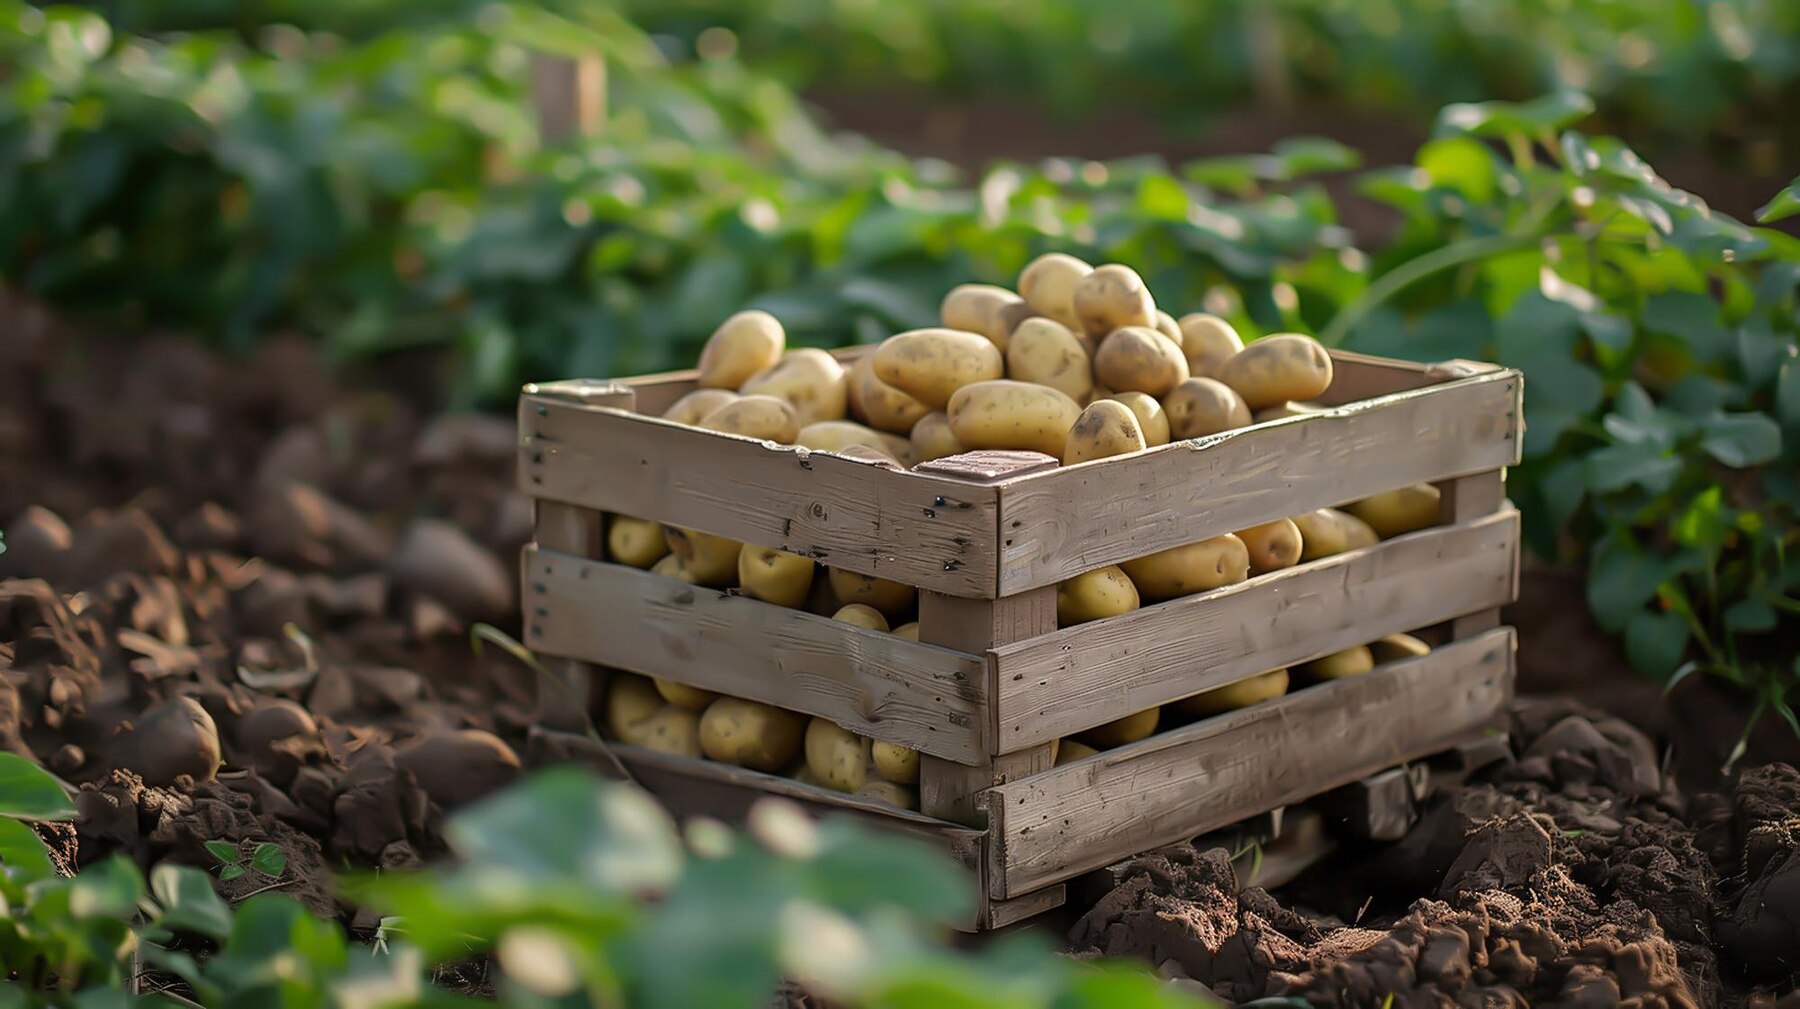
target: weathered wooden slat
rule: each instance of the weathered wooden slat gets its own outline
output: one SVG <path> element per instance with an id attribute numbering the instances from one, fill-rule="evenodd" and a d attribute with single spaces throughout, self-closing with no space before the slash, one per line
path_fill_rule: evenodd
<path id="1" fill-rule="evenodd" d="M 954 761 L 971 763 L 986 755 L 988 670 L 981 658 L 632 569 L 534 548 L 526 553 L 526 644 L 539 653 L 600 663 L 828 718 L 858 733 L 893 742 Z"/>
<path id="2" fill-rule="evenodd" d="M 1019 477 L 999 485 L 1000 558 L 999 589 L 1002 596 L 1058 582 L 1088 570 L 1319 507 L 1331 506 L 1411 483 L 1437 481 L 1517 463 L 1520 449 L 1520 377 L 1516 371 L 1497 370 L 1336 408 L 1164 446 L 1138 454 Z"/>
<path id="3" fill-rule="evenodd" d="M 1517 590 L 1518 513 L 1511 509 L 1460 525 L 1432 528 L 1227 587 L 993 649 L 995 744 L 1002 754 L 1035 745 L 1218 686 L 1398 632 L 1405 632 L 1512 601 Z"/>
<path id="4" fill-rule="evenodd" d="M 1514 639 L 1512 628 L 1501 628 L 1416 658 L 1382 666 L 1367 674 L 1301 690 L 1282 699 L 1212 718 L 1028 778 L 996 786 L 990 793 L 989 891 L 1003 898 L 1059 882 L 1122 857 L 1226 825 L 1267 808 L 1289 804 L 1358 779 L 1386 767 L 1432 754 L 1479 730 L 1505 706 L 1512 684 Z"/>
<path id="5" fill-rule="evenodd" d="M 985 931 L 1008 927 L 1063 905 L 1068 897 L 1065 884 L 1056 884 L 1011 899 L 999 900 L 988 897 L 983 898 L 978 928 Z"/>
<path id="6" fill-rule="evenodd" d="M 1434 376 L 1426 365 L 1408 361 L 1382 358 L 1340 350 L 1331 352 L 1334 370 L 1332 386 L 1314 401 L 1323 405 L 1336 406 L 1420 388 L 1444 380 L 1444 376 Z"/>
<path id="7" fill-rule="evenodd" d="M 525 395 L 521 411 L 521 488 L 530 496 L 662 522 L 809 556 L 825 564 L 959 596 L 992 598 L 996 590 L 995 548 L 997 491 L 994 487 L 886 469 L 876 463 L 698 429 L 617 409 L 587 406 L 555 395 Z"/>
<path id="8" fill-rule="evenodd" d="M 588 662 L 547 656 L 543 661 L 550 675 L 539 678 L 536 714 L 538 723 L 557 728 L 578 731 L 588 728 L 594 700 L 605 687 L 603 674 Z M 599 560 L 604 554 L 604 516 L 598 511 L 547 501 L 534 501 L 534 542 L 542 548 Z"/>
<path id="9" fill-rule="evenodd" d="M 1462 522 L 1498 512 L 1506 506 L 1504 470 L 1495 470 L 1445 481 L 1440 486 L 1440 521 L 1447 523 Z M 1451 623 L 1449 630 L 1451 639 L 1469 637 L 1499 626 L 1501 622 L 1501 609 L 1496 607 L 1457 616 Z M 1515 550 L 1513 580 L 1517 584 L 1519 551 Z"/>

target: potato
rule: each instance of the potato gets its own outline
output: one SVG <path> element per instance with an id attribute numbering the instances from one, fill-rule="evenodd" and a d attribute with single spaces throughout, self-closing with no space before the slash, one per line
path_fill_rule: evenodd
<path id="1" fill-rule="evenodd" d="M 1145 603 L 1154 603 L 1245 581 L 1248 577 L 1249 555 L 1245 544 L 1234 535 L 1226 534 L 1195 543 L 1183 545 L 1129 561 L 1120 565 L 1138 589 L 1139 596 Z"/>
<path id="2" fill-rule="evenodd" d="M 740 594 L 789 608 L 800 608 L 805 604 L 815 573 L 815 563 L 809 558 L 776 549 L 745 544 L 740 551 L 738 562 L 738 578 Z"/>
<path id="3" fill-rule="evenodd" d="M 995 315 L 1000 332 L 1006 333 L 1008 340 L 1027 319 L 1044 317 L 1025 302 L 1019 301 L 1004 304 Z M 1084 338 L 1085 334 L 1078 334 L 1078 339 Z"/>
<path id="4" fill-rule="evenodd" d="M 847 570 L 828 568 L 828 578 L 836 599 L 842 604 L 861 603 L 872 607 L 889 617 L 901 616 L 912 607 L 916 599 L 916 589 L 911 586 L 878 577 L 865 575 Z"/>
<path id="5" fill-rule="evenodd" d="M 1278 334 L 1257 340 L 1226 360 L 1217 370 L 1216 377 L 1237 391 L 1253 411 L 1288 401 L 1308 400 L 1323 393 L 1332 382 L 1333 370 L 1331 358 L 1322 345 L 1312 338 L 1301 334 Z"/>
<path id="6" fill-rule="evenodd" d="M 1300 415 L 1321 412 L 1326 408 L 1315 403 L 1288 401 L 1253 412 L 1253 420 L 1257 423 Z"/>
<path id="7" fill-rule="evenodd" d="M 842 606 L 831 618 L 835 620 L 870 629 L 885 632 L 890 629 L 887 621 L 881 612 L 865 604 L 853 603 Z"/>
<path id="8" fill-rule="evenodd" d="M 1013 380 L 1040 384 L 1060 391 L 1078 403 L 1084 401 L 1093 391 L 1093 366 L 1089 352 L 1067 327 L 1047 318 L 1027 319 L 1014 334 L 1006 351 L 1007 375 Z"/>
<path id="9" fill-rule="evenodd" d="M 951 429 L 957 440 L 965 449 L 1028 450 L 1059 457 L 1065 447 L 1069 433 L 1081 410 L 1074 400 L 1055 389 L 1029 383 L 1001 379 L 975 383 L 958 390 L 950 402 L 948 412 Z"/>
<path id="10" fill-rule="evenodd" d="M 1167 416 L 1160 402 L 1154 397 L 1142 392 L 1127 391 L 1108 394 L 1107 399 L 1122 403 L 1131 409 L 1137 417 L 1147 447 L 1155 447 L 1169 443 L 1171 430 Z"/>
<path id="11" fill-rule="evenodd" d="M 1300 530 L 1292 520 L 1284 518 L 1233 533 L 1245 544 L 1249 554 L 1249 569 L 1251 574 L 1258 575 L 1291 567 L 1300 562 L 1303 546 Z"/>
<path id="12" fill-rule="evenodd" d="M 926 406 L 897 389 L 883 383 L 874 375 L 872 354 L 867 354 L 852 365 L 847 374 L 847 406 L 853 416 L 874 429 L 901 435 L 906 435 L 929 410 Z"/>
<path id="13" fill-rule="evenodd" d="M 695 578 L 685 569 L 679 556 L 671 553 L 659 560 L 649 569 L 652 574 L 685 582 L 689 584 L 696 584 Z"/>
<path id="14" fill-rule="evenodd" d="M 1060 766 L 1096 755 L 1100 752 L 1093 747 L 1073 739 L 1061 739 L 1058 744 L 1054 760 L 1054 766 Z"/>
<path id="15" fill-rule="evenodd" d="M 1178 326 L 1183 336 L 1181 345 L 1189 366 L 1190 375 L 1197 377 L 1216 377 L 1226 360 L 1236 355 L 1244 346 L 1238 333 L 1226 320 L 1207 313 L 1191 313 L 1179 319 Z"/>
<path id="16" fill-rule="evenodd" d="M 1104 750 L 1138 741 L 1154 734 L 1160 719 L 1160 708 L 1151 708 L 1090 729 L 1078 735 L 1080 741 L 1099 750 Z"/>
<path id="17" fill-rule="evenodd" d="M 672 554 L 680 559 L 681 571 L 695 584 L 716 588 L 724 588 L 732 585 L 737 575 L 738 557 L 742 549 L 741 542 L 664 524 L 664 536 Z"/>
<path id="18" fill-rule="evenodd" d="M 1195 717 L 1205 717 L 1258 704 L 1285 695 L 1289 684 L 1288 669 L 1278 668 L 1243 680 L 1207 691 L 1173 703 L 1170 707 L 1182 714 Z"/>
<path id="19" fill-rule="evenodd" d="M 1079 280 L 1075 287 L 1073 302 L 1075 313 L 1086 332 L 1098 339 L 1124 327 L 1143 327 L 1155 332 L 1156 310 L 1153 298 L 1141 277 L 1132 268 L 1119 264 L 1108 264 L 1097 268 Z"/>
<path id="20" fill-rule="evenodd" d="M 947 412 L 933 411 L 922 417 L 912 429 L 910 439 L 913 449 L 913 457 L 918 463 L 959 454 L 965 451 L 950 427 Z"/>
<path id="21" fill-rule="evenodd" d="M 1061 462 L 1066 465 L 1142 451 L 1147 447 L 1138 418 L 1128 406 L 1115 400 L 1101 400 L 1090 404 L 1080 413 L 1070 430 L 1061 454 Z"/>
<path id="22" fill-rule="evenodd" d="M 665 706 L 665 702 L 651 680 L 634 674 L 616 672 L 611 674 L 604 711 L 604 724 L 611 738 L 632 742 L 636 725 Z"/>
<path id="23" fill-rule="evenodd" d="M 610 518 L 607 534 L 607 559 L 641 569 L 648 569 L 670 552 L 660 524 L 627 516 L 615 515 Z"/>
<path id="24" fill-rule="evenodd" d="M 944 410 L 957 390 L 974 383 L 1002 378 L 1005 368 L 1003 355 L 991 341 L 977 334 L 949 329 L 935 328 L 910 331 L 891 336 L 876 349 L 873 360 L 874 373 L 883 382 L 905 393 L 933 410 Z"/>
<path id="25" fill-rule="evenodd" d="M 1159 310 L 1155 314 L 1155 324 L 1153 328 L 1166 337 L 1178 347 L 1184 347 L 1185 336 L 1176 320 L 1166 312 Z"/>
<path id="26" fill-rule="evenodd" d="M 1430 645 L 1411 634 L 1397 633 L 1372 642 L 1369 646 L 1374 662 L 1379 664 L 1428 655 L 1431 651 Z"/>
<path id="27" fill-rule="evenodd" d="M 1129 325 L 1113 331 L 1102 340 L 1094 358 L 1094 370 L 1097 380 L 1109 388 L 1120 391 L 1140 391 L 1160 399 L 1189 377 L 1186 361 L 1179 348 L 1153 329 Z"/>
<path id="28" fill-rule="evenodd" d="M 632 742 L 638 746 L 664 753 L 700 759 L 703 755 L 700 740 L 700 713 L 689 708 L 672 704 L 663 707 L 638 723 L 633 728 L 636 737 Z"/>
<path id="29" fill-rule="evenodd" d="M 1047 253 L 1036 258 L 1023 269 L 1017 283 L 1018 292 L 1030 308 L 1038 314 L 1054 320 L 1075 331 L 1083 331 L 1081 319 L 1073 305 L 1077 285 L 1093 272 L 1093 267 L 1078 258 L 1060 253 Z"/>
<path id="30" fill-rule="evenodd" d="M 826 719 L 814 717 L 807 726 L 804 743 L 806 765 L 820 785 L 844 792 L 854 792 L 867 781 L 870 758 L 870 745 L 868 740 Z"/>
<path id="31" fill-rule="evenodd" d="M 666 419 L 692 426 L 697 425 L 709 413 L 738 398 L 738 393 L 733 389 L 702 388 L 686 394 L 676 401 L 662 416 Z"/>
<path id="32" fill-rule="evenodd" d="M 976 333 L 986 336 L 1002 353 L 1007 352 L 1011 331 L 1001 313 L 1009 306 L 1025 304 L 1018 294 L 1001 287 L 984 284 L 964 284 L 953 288 L 941 302 L 940 315 L 944 328 Z"/>
<path id="33" fill-rule="evenodd" d="M 1059 584 L 1057 591 L 1057 619 L 1059 627 L 1067 627 L 1136 610 L 1140 604 L 1137 587 L 1119 566 L 1108 566 L 1080 574 Z"/>
<path id="34" fill-rule="evenodd" d="M 899 626 L 892 629 L 892 633 L 897 637 L 913 641 L 919 641 L 919 625 L 916 620 Z"/>
<path id="35" fill-rule="evenodd" d="M 913 784 L 919 780 L 920 757 L 916 750 L 876 739 L 871 746 L 871 759 L 874 770 L 882 779 L 899 784 Z"/>
<path id="36" fill-rule="evenodd" d="M 1344 512 L 1329 507 L 1291 517 L 1302 537 L 1301 562 L 1307 562 L 1373 545 L 1380 540 L 1374 530 L 1364 521 Z"/>
<path id="37" fill-rule="evenodd" d="M 894 449 L 883 433 L 852 421 L 841 420 L 816 422 L 800 429 L 794 443 L 806 447 L 823 451 L 840 452 L 853 445 L 860 445 L 878 450 L 884 455 L 892 456 Z M 910 453 L 910 442 L 907 448 Z"/>
<path id="38" fill-rule="evenodd" d="M 671 705 L 693 711 L 702 711 L 719 696 L 716 692 L 654 677 L 653 684 L 658 694 Z"/>
<path id="39" fill-rule="evenodd" d="M 1368 672 L 1374 668 L 1374 659 L 1370 647 L 1358 645 L 1300 665 L 1294 670 L 1304 678 L 1313 681 L 1324 681 L 1344 678 Z"/>
<path id="40" fill-rule="evenodd" d="M 848 397 L 848 377 L 841 363 L 825 351 L 814 348 L 803 348 L 787 352 L 779 361 L 746 381 L 739 391 L 745 395 L 771 395 L 785 400 L 795 409 L 800 427 L 823 420 L 838 420 L 846 417 Z"/>
<path id="41" fill-rule="evenodd" d="M 788 776 L 797 782 L 816 787 L 823 787 L 809 767 L 803 761 L 798 767 L 791 769 Z"/>
<path id="42" fill-rule="evenodd" d="M 793 444 L 801 428 L 798 414 L 786 400 L 774 396 L 757 394 L 741 396 L 721 406 L 704 417 L 697 425 L 703 429 L 734 434 L 786 444 Z"/>
<path id="43" fill-rule="evenodd" d="M 738 389 L 756 374 L 772 366 L 780 359 L 785 346 L 785 333 L 779 321 L 767 312 L 751 310 L 733 314 L 711 335 L 702 350 L 698 364 L 698 385 L 703 388 Z"/>
<path id="44" fill-rule="evenodd" d="M 885 780 L 872 780 L 867 782 L 853 794 L 860 797 L 872 799 L 904 809 L 915 810 L 919 808 L 917 789 Z"/>
<path id="45" fill-rule="evenodd" d="M 1227 385 L 1211 378 L 1188 378 L 1161 399 L 1168 418 L 1172 439 L 1196 438 L 1249 426 L 1252 422 L 1250 411 L 1240 396 Z"/>
<path id="46" fill-rule="evenodd" d="M 804 608 L 808 612 L 818 615 L 829 617 L 836 613 L 843 605 L 837 598 L 828 577 L 820 577 L 815 574 Z"/>
<path id="47" fill-rule="evenodd" d="M 1367 523 L 1382 540 L 1438 525 L 1441 497 L 1439 489 L 1429 484 L 1417 484 L 1378 494 L 1343 506 L 1343 510 Z"/>
<path id="48" fill-rule="evenodd" d="M 792 763 L 801 750 L 806 721 L 802 715 L 749 700 L 726 696 L 714 701 L 701 716 L 699 728 L 701 747 L 707 758 L 774 774 Z"/>

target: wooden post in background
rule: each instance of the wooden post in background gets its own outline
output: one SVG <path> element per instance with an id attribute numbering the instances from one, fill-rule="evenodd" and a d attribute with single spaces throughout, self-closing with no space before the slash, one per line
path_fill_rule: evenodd
<path id="1" fill-rule="evenodd" d="M 597 136 L 604 132 L 606 116 L 606 75 L 603 59 L 597 55 L 575 59 L 539 54 L 533 57 L 531 72 L 533 103 L 537 113 L 540 135 L 545 146 L 560 143 L 576 135 Z"/>

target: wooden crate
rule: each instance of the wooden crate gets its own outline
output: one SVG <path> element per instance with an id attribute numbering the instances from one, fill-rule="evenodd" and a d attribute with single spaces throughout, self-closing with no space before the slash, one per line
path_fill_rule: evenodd
<path id="1" fill-rule="evenodd" d="M 922 752 L 919 815 L 763 774 L 619 747 L 627 763 L 696 810 L 727 805 L 722 796 L 780 793 L 936 838 L 981 874 L 984 928 L 1060 903 L 1064 881 L 1137 852 L 1194 836 L 1445 749 L 1479 732 L 1506 703 L 1512 684 L 1513 635 L 1498 613 L 1517 593 L 1519 519 L 1504 499 L 1503 469 L 1519 459 L 1522 379 L 1516 371 L 1460 362 L 1430 367 L 1338 352 L 1326 410 L 1064 469 L 1006 454 L 973 453 L 903 472 L 855 458 L 684 427 L 657 416 L 694 386 L 694 373 L 526 386 L 520 405 L 520 484 L 537 502 L 537 534 L 523 565 L 526 643 L 578 681 L 596 667 L 620 668 L 781 706 Z M 1058 631 L 1054 589 L 1069 576 L 1171 547 L 1421 481 L 1442 489 L 1441 525 L 1250 581 Z M 631 515 L 809 556 L 824 564 L 918 586 L 920 641 L 916 642 L 602 561 L 605 514 Z M 1397 632 L 1425 630 L 1439 645 L 1431 654 L 1192 724 L 1066 766 L 1052 767 L 1054 741 L 1140 710 Z"/>

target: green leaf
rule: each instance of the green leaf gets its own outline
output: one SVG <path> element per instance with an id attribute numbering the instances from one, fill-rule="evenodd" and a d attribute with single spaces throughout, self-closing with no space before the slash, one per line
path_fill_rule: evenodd
<path id="1" fill-rule="evenodd" d="M 1500 169 L 1495 155 L 1483 144 L 1467 137 L 1452 137 L 1428 142 L 1422 146 L 1416 157 L 1416 164 L 1429 176 L 1432 185 L 1456 190 L 1473 203 L 1484 204 L 1491 200 L 1497 188 Z"/>
<path id="2" fill-rule="evenodd" d="M 1777 622 L 1777 615 L 1771 604 L 1760 598 L 1748 597 L 1739 600 L 1727 608 L 1723 615 L 1723 622 L 1728 631 L 1754 633 L 1766 632 L 1775 629 Z"/>
<path id="3" fill-rule="evenodd" d="M 1681 545 L 1716 549 L 1722 545 L 1730 523 L 1723 512 L 1723 489 L 1715 485 L 1695 496 L 1676 518 L 1670 530 Z"/>
<path id="4" fill-rule="evenodd" d="M 163 863 L 152 869 L 150 880 L 151 892 L 163 910 L 157 922 L 167 928 L 196 933 L 216 940 L 225 938 L 232 931 L 232 915 L 224 901 L 218 896 L 206 872 L 187 866 Z"/>
<path id="5" fill-rule="evenodd" d="M 69 897 L 70 912 L 77 918 L 122 918 L 133 914 L 144 892 L 144 881 L 136 865 L 123 856 L 113 856 L 82 869 L 72 882 Z"/>
<path id="6" fill-rule="evenodd" d="M 446 834 L 459 856 L 493 870 L 509 870 L 530 881 L 577 881 L 613 894 L 653 891 L 669 884 L 681 872 L 682 850 L 677 831 L 666 813 L 642 792 L 624 786 L 604 784 L 582 770 L 559 768 L 536 774 L 517 785 L 457 813 L 446 825 Z"/>
<path id="7" fill-rule="evenodd" d="M 219 872 L 219 879 L 223 882 L 229 882 L 237 879 L 245 875 L 247 871 L 243 865 L 238 863 L 235 863 L 224 866 Z"/>
<path id="8" fill-rule="evenodd" d="M 1440 111 L 1438 123 L 1441 128 L 1490 137 L 1522 136 L 1535 138 L 1547 132 L 1559 130 L 1591 114 L 1595 108 L 1592 99 L 1583 93 L 1571 90 L 1562 90 L 1532 100 L 1519 103 L 1500 101 L 1452 104 Z"/>
<path id="9" fill-rule="evenodd" d="M 1653 444 L 1614 444 L 1597 450 L 1588 456 L 1585 466 L 1589 490 L 1597 494 L 1610 494 L 1635 485 L 1652 495 L 1664 494 L 1672 488 L 1683 467 L 1681 459 L 1665 453 Z"/>
<path id="10" fill-rule="evenodd" d="M 965 871 L 935 850 L 905 838 L 885 838 L 852 821 L 831 819 L 819 827 L 820 850 L 812 863 L 815 897 L 826 906 L 854 914 L 884 906 L 898 907 L 932 920 L 951 923 L 974 910 L 968 898 L 971 881 Z"/>
<path id="11" fill-rule="evenodd" d="M 1629 541 L 1614 536 L 1597 544 L 1591 556 L 1586 591 L 1589 607 L 1599 625 L 1612 634 L 1621 632 L 1654 596 L 1663 574 L 1655 559 L 1644 555 Z"/>
<path id="12" fill-rule="evenodd" d="M 1296 178 L 1305 175 L 1323 172 L 1346 171 L 1354 169 L 1361 163 L 1361 154 L 1353 148 L 1329 138 L 1309 136 L 1282 139 L 1272 147 L 1272 153 L 1282 162 L 1285 178 Z"/>
<path id="13" fill-rule="evenodd" d="M 1702 448 L 1720 462 L 1735 469 L 1767 463 L 1781 454 L 1781 428 L 1765 414 L 1722 414 L 1703 422 Z"/>
<path id="14" fill-rule="evenodd" d="M 1642 612 L 1632 618 L 1625 630 L 1625 652 L 1630 665 L 1641 674 L 1659 680 L 1668 678 L 1685 658 L 1691 635 L 1687 622 L 1677 614 L 1665 612 Z"/>
<path id="15" fill-rule="evenodd" d="M 0 862 L 28 881 L 47 879 L 57 875 L 46 844 L 29 824 L 12 819 L 0 818 Z"/>
<path id="16" fill-rule="evenodd" d="M 1800 213 L 1800 176 L 1779 192 L 1767 203 L 1756 211 L 1756 218 L 1758 222 L 1766 224 L 1775 222 Z"/>
<path id="17" fill-rule="evenodd" d="M 238 860 L 239 856 L 239 850 L 236 844 L 224 841 L 216 840 L 205 842 L 204 847 L 207 852 L 220 862 L 229 864 Z"/>
<path id="18" fill-rule="evenodd" d="M 1775 408 L 1782 425 L 1791 430 L 1800 429 L 1800 359 L 1790 355 L 1782 364 L 1777 376 L 1775 395 Z"/>
<path id="19" fill-rule="evenodd" d="M 0 817 L 30 820 L 57 821 L 74 819 L 76 813 L 75 807 L 63 788 L 49 772 L 26 758 L 10 752 L 0 752 Z"/>
<path id="20" fill-rule="evenodd" d="M 286 855 L 277 844 L 263 843 L 255 849 L 251 859 L 251 865 L 259 872 L 270 877 L 279 877 L 285 870 L 287 863 Z"/>

